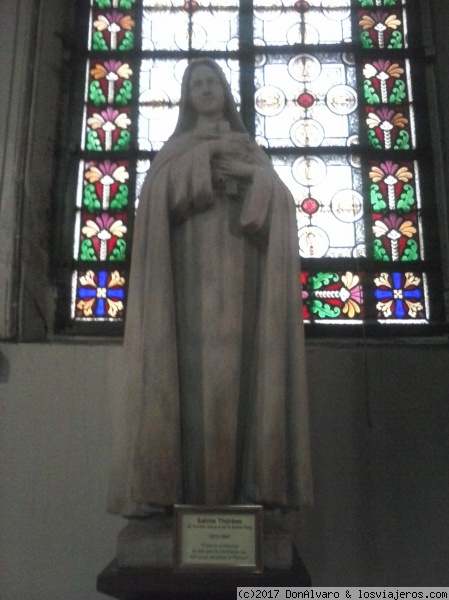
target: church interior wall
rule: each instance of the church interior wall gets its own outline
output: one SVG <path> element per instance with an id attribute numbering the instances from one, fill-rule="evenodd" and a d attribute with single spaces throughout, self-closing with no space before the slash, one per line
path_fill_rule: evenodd
<path id="1" fill-rule="evenodd" d="M 312 450 L 315 496 L 315 508 L 302 510 L 295 523 L 297 543 L 316 585 L 364 586 L 447 585 L 449 519 L 447 466 L 449 453 L 449 409 L 447 401 L 449 351 L 446 344 L 414 345 L 407 344 L 363 345 L 312 342 L 308 344 Z M 122 351 L 121 345 L 0 344 L 1 449 L 1 507 L 0 554 L 2 567 L 0 588 L 3 600 L 100 599 L 95 590 L 95 577 L 114 556 L 116 534 L 125 521 L 105 514 L 105 505 L 111 443 L 112 412 L 120 382 Z"/>
<path id="2" fill-rule="evenodd" d="M 449 388 L 449 349 L 446 338 L 410 341 L 307 341 L 307 353 L 310 395 L 312 456 L 315 490 L 315 508 L 302 510 L 296 521 L 296 540 L 315 585 L 448 586 L 449 493 L 449 410 L 446 392 Z M 118 342 L 74 342 L 57 340 L 38 343 L 4 342 L 0 344 L 0 593 L 1 600 L 98 600 L 105 597 L 95 592 L 95 577 L 113 557 L 117 531 L 124 525 L 123 520 L 105 513 L 113 408 L 120 382 L 123 349 Z M 449 87 L 446 77 L 449 58 L 445 31 L 449 10 L 444 0 L 433 3 L 436 54 L 435 102 L 443 108 L 434 118 L 441 137 L 439 193 L 443 198 L 449 135 L 449 112 L 445 110 Z M 34 337 L 41 337 L 48 296 L 22 299 L 22 315 Z M 45 115 L 48 131 L 55 127 L 48 106 L 48 98 L 57 95 L 53 61 L 39 62 L 43 79 L 48 78 L 47 95 L 34 95 L 34 106 L 39 115 Z M 48 146 L 35 148 L 28 164 L 36 185 L 28 199 L 48 193 L 37 159 L 50 156 Z M 41 219 L 37 205 L 29 206 L 24 215 L 27 237 L 41 249 L 45 245 L 32 225 Z M 35 261 L 28 271 L 44 279 L 47 266 L 45 251 L 28 251 L 24 258 Z M 18 0 L 6 0 L 3 24 L 6 30 L 15 23 Z M 57 1 L 40 0 L 50 15 Z M 0 134 L 12 125 L 5 123 L 0 110 Z M 61 42 L 52 37 L 53 54 Z M 34 5 L 34 0 L 24 0 L 21 8 Z M 0 96 L 2 106 L 7 100 L 4 87 Z M 446 202 L 440 206 L 444 226 Z"/>

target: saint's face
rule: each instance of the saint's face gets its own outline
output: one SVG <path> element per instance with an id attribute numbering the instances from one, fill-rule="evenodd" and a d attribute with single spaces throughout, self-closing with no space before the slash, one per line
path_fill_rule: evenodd
<path id="1" fill-rule="evenodd" d="M 225 104 L 225 96 L 222 84 L 219 77 L 213 69 L 206 65 L 200 65 L 195 67 L 190 77 L 189 86 L 190 99 L 194 109 L 201 116 L 213 118 L 217 118 L 222 117 Z"/>

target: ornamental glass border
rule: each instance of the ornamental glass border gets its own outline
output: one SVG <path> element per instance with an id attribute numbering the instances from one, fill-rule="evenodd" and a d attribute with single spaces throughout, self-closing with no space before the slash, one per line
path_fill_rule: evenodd
<path id="1" fill-rule="evenodd" d="M 423 142 L 427 128 L 423 88 L 423 56 L 416 19 L 417 2 L 413 0 L 225 0 L 218 2 L 187 0 L 85 0 L 79 13 L 88 21 L 86 37 L 76 53 L 77 70 L 84 73 L 82 119 L 72 163 L 76 181 L 75 217 L 70 260 L 70 285 L 59 301 L 59 329 L 78 333 L 117 334 L 123 330 L 134 216 L 141 185 L 153 158 L 175 126 L 182 72 L 190 58 L 206 55 L 216 59 L 229 80 L 247 128 L 268 153 L 280 175 L 292 191 L 297 207 L 299 248 L 302 259 L 303 315 L 309 331 L 327 334 L 332 331 L 345 335 L 388 334 L 415 335 L 443 323 L 438 242 L 429 150 Z M 414 11 L 413 28 L 409 22 Z"/>

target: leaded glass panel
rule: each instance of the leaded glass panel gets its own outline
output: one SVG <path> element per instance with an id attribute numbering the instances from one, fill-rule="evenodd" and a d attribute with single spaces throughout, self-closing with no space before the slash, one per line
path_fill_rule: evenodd
<path id="1" fill-rule="evenodd" d="M 292 192 L 296 206 L 300 254 L 302 258 L 303 314 L 306 322 L 321 325 L 379 325 L 384 331 L 394 324 L 427 324 L 432 318 L 429 286 L 436 281 L 423 210 L 433 198 L 420 189 L 423 171 L 422 146 L 416 123 L 417 106 L 414 73 L 417 63 L 416 28 L 410 36 L 408 20 L 418 4 L 410 0 L 252 0 L 91 0 L 86 45 L 84 103 L 77 167 L 78 177 L 72 257 L 70 320 L 74 323 L 122 323 L 126 312 L 126 292 L 134 218 L 140 190 L 154 156 L 174 130 L 178 114 L 182 75 L 191 57 L 213 55 L 225 73 L 247 125 L 271 159 L 278 174 Z"/>
<path id="2" fill-rule="evenodd" d="M 263 40 L 267 45 L 280 46 L 298 44 L 312 45 L 325 44 L 337 44 L 351 39 L 351 15 L 350 0 L 300 0 L 285 2 L 278 0 L 255 0 L 253 4 L 254 8 L 254 37 Z"/>
<path id="3" fill-rule="evenodd" d="M 256 134 L 261 145 L 268 147 L 286 147 L 346 146 L 350 137 L 359 134 L 355 69 L 353 62 L 345 62 L 340 53 L 312 54 L 302 54 L 267 56 L 266 60 L 255 71 L 255 82 Z"/>

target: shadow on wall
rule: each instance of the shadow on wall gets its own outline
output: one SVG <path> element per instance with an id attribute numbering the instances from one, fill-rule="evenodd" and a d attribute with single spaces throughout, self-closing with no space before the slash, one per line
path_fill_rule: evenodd
<path id="1" fill-rule="evenodd" d="M 6 383 L 9 379 L 10 369 L 10 365 L 8 360 L 4 354 L 0 352 L 0 383 Z"/>

